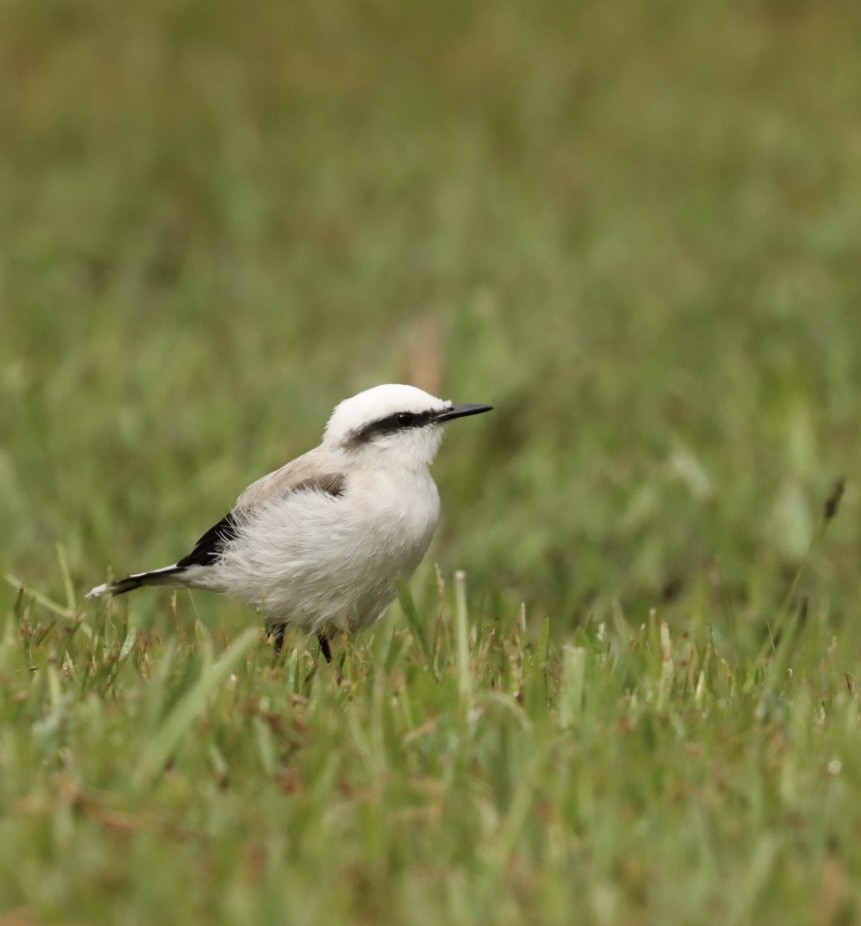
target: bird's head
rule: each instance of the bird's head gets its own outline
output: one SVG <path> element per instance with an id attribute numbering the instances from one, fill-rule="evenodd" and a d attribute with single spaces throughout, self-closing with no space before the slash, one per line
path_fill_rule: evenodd
<path id="1" fill-rule="evenodd" d="M 431 464 L 442 440 L 444 423 L 455 418 L 477 414 L 492 410 L 490 405 L 456 404 L 433 396 L 413 386 L 393 384 L 385 384 L 369 389 L 343 401 L 334 410 L 324 431 L 323 446 L 355 456 L 382 455 L 393 464 L 409 467 L 421 467 Z"/>

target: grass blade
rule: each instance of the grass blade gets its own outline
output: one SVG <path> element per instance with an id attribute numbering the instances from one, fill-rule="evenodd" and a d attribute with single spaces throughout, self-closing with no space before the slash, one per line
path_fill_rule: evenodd
<path id="1" fill-rule="evenodd" d="M 467 709 L 471 709 L 472 703 L 472 680 L 470 668 L 468 615 L 466 588 L 466 574 L 458 569 L 455 573 L 455 612 L 456 652 L 458 676 L 458 685 L 461 701 Z"/>
<path id="2" fill-rule="evenodd" d="M 569 729 L 581 713 L 582 709 L 585 680 L 586 652 L 585 648 L 566 644 L 563 648 L 563 659 L 559 701 L 559 724 L 562 729 Z"/>
<path id="3" fill-rule="evenodd" d="M 140 785 L 161 771 L 182 737 L 207 707 L 211 694 L 227 679 L 234 667 L 259 639 L 260 635 L 257 628 L 249 628 L 227 647 L 220 659 L 204 667 L 197 681 L 175 706 L 156 732 L 155 736 L 147 743 L 135 774 L 135 784 Z"/>

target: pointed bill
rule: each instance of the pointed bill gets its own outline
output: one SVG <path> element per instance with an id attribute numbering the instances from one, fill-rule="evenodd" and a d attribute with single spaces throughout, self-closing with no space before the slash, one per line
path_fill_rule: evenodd
<path id="1" fill-rule="evenodd" d="M 480 414 L 492 410 L 492 406 L 484 404 L 453 404 L 451 407 L 435 415 L 435 421 L 445 421 L 457 418 Z"/>

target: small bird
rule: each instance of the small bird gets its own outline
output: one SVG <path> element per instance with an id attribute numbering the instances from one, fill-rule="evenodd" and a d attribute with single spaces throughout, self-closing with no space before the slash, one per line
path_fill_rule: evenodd
<path id="1" fill-rule="evenodd" d="M 331 661 L 330 638 L 337 632 L 355 633 L 378 623 L 397 594 L 397 581 L 409 578 L 427 551 L 439 517 L 439 492 L 428 470 L 442 440 L 444 424 L 452 419 L 488 412 L 493 406 L 481 404 L 454 404 L 409 385 L 387 384 L 373 387 L 339 403 L 328 421 L 320 445 L 249 485 L 228 514 L 202 535 L 190 553 L 171 565 L 96 586 L 88 592 L 87 598 L 123 594 L 144 586 L 205 589 L 230 594 L 263 611 L 276 651 L 282 647 L 286 627 L 291 624 L 317 635 L 324 658 Z"/>

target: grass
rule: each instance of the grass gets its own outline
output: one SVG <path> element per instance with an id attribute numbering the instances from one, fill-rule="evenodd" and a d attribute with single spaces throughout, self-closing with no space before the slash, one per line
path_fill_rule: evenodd
<path id="1" fill-rule="evenodd" d="M 551 645 L 547 625 L 532 639 L 521 611 L 468 611 L 462 573 L 450 589 L 441 580 L 421 608 L 405 593 L 429 640 L 397 622 L 340 650 L 340 671 L 324 665 L 299 637 L 282 663 L 275 662 L 256 627 L 219 641 L 199 622 L 180 620 L 169 635 L 132 628 L 121 606 L 86 618 L 69 610 L 47 628 L 33 616 L 43 608 L 21 594 L 2 640 L 3 696 L 3 840 L 0 890 L 7 903 L 35 918 L 82 921 L 493 922 L 635 921 L 700 922 L 852 921 L 857 904 L 856 798 L 861 766 L 853 756 L 860 723 L 853 679 L 843 668 L 847 641 L 833 634 L 826 611 L 808 615 L 755 656 L 740 646 L 720 646 L 706 627 L 674 634 L 655 612 L 642 624 L 586 622 L 560 649 Z"/>
<path id="2" fill-rule="evenodd" d="M 0 909 L 9 924 L 133 922 L 445 923 L 852 923 L 861 917 L 858 606 L 861 319 L 859 192 L 857 9 L 852 3 L 461 3 L 176 4 L 9 0 L 0 7 L 0 105 L 0 524 L 0 807 Z M 381 381 L 409 381 L 457 400 L 494 403 L 494 415 L 453 425 L 436 467 L 445 516 L 430 556 L 377 631 L 337 645 L 335 670 L 299 635 L 276 662 L 254 615 L 225 599 L 150 591 L 108 605 L 80 600 L 105 574 L 161 565 L 183 552 L 253 478 L 314 444 L 334 402 Z M 847 477 L 838 512 L 832 488 Z"/>

